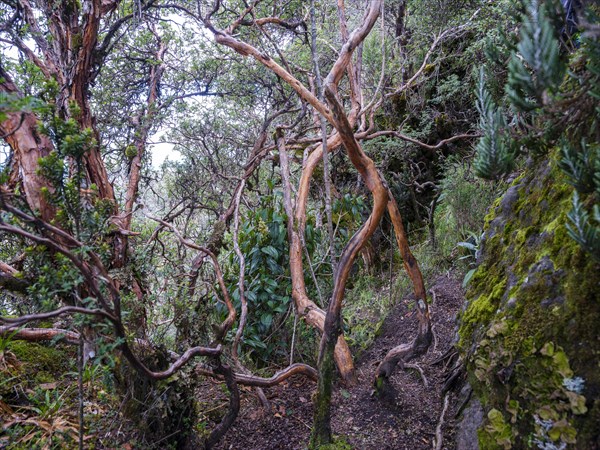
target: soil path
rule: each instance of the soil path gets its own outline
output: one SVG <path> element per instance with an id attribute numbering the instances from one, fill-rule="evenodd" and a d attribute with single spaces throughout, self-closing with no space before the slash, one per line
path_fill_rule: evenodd
<path id="1" fill-rule="evenodd" d="M 411 310 L 415 300 L 410 297 L 403 299 L 390 313 L 384 323 L 380 334 L 370 348 L 364 352 L 357 362 L 358 384 L 352 388 L 337 386 L 333 399 L 332 422 L 334 434 L 343 438 L 355 449 L 399 450 L 432 449 L 443 402 L 442 391 L 446 371 L 443 363 L 432 364 L 449 350 L 456 337 L 456 315 L 464 300 L 464 296 L 458 280 L 451 273 L 439 277 L 430 284 L 430 293 L 435 292 L 435 300 L 431 309 L 435 335 L 434 344 L 425 356 L 413 362 L 421 368 L 428 383 L 426 388 L 419 372 L 413 369 L 403 370 L 399 368 L 392 378 L 392 383 L 397 392 L 394 404 L 383 403 L 372 395 L 372 379 L 376 366 L 390 348 L 401 343 L 409 342 L 416 332 L 416 321 Z M 302 378 L 292 378 L 287 382 L 266 391 L 272 408 L 269 413 L 261 409 L 253 394 L 246 391 L 238 419 L 217 448 L 253 450 L 286 449 L 297 450 L 305 448 L 309 438 L 313 410 L 311 399 L 316 387 L 315 383 Z M 445 414 L 443 430 L 443 449 L 453 449 L 453 412 L 451 407 Z"/>

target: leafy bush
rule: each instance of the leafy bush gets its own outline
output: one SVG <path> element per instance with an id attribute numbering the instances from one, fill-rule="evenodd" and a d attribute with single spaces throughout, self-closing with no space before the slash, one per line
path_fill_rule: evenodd
<path id="1" fill-rule="evenodd" d="M 254 210 L 248 212 L 241 222 L 239 233 L 239 247 L 245 258 L 245 296 L 248 303 L 248 320 L 244 330 L 243 345 L 250 347 L 250 352 L 256 359 L 267 361 L 271 356 L 286 351 L 286 341 L 275 334 L 281 327 L 285 312 L 290 308 L 291 296 L 291 282 L 289 276 L 289 252 L 286 227 L 286 218 L 279 195 L 262 196 L 260 206 Z M 239 272 L 239 262 L 234 252 L 230 252 L 226 275 L 228 287 L 237 309 L 241 308 L 240 295 L 238 286 Z M 308 228 L 307 233 L 312 232 L 312 228 Z"/>
<path id="2" fill-rule="evenodd" d="M 443 254 L 449 254 L 458 242 L 468 238 L 470 232 L 477 232 L 482 228 L 487 208 L 497 196 L 497 184 L 492 182 L 478 180 L 475 175 L 474 167 L 451 158 L 447 162 L 445 168 L 445 175 L 440 184 L 441 193 L 439 199 L 439 205 L 436 211 L 434 220 L 439 238 L 440 249 Z"/>

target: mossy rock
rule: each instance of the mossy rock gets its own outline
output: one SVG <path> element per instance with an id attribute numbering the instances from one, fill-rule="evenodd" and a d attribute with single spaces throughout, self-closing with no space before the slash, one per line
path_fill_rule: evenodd
<path id="1" fill-rule="evenodd" d="M 599 367 L 600 343 L 597 325 L 600 321 L 600 266 L 566 233 L 567 214 L 571 208 L 572 189 L 557 165 L 558 153 L 556 150 L 547 161 L 531 161 L 534 168 L 520 177 L 494 205 L 487 217 L 479 266 L 471 281 L 467 297 L 468 303 L 461 316 L 459 347 L 465 358 L 470 382 L 477 396 L 486 407 L 487 417 L 478 433 L 481 448 L 522 448 L 551 445 L 582 449 L 595 448 L 600 444 L 600 375 Z"/>
<path id="2" fill-rule="evenodd" d="M 65 373 L 75 370 L 76 354 L 72 348 L 59 346 L 55 347 L 42 345 L 19 340 L 15 340 L 8 343 L 2 357 L 2 364 L 0 368 L 0 396 L 18 403 L 23 400 L 19 394 L 25 389 L 32 389 L 41 384 L 53 382 L 63 377 Z"/>
<path id="3" fill-rule="evenodd" d="M 26 374 L 30 374 L 34 376 L 43 373 L 58 376 L 68 371 L 73 369 L 76 361 L 76 355 L 74 351 L 69 352 L 69 349 L 45 345 L 23 341 L 15 340 L 8 344 L 7 349 L 14 354 L 22 365 Z"/>

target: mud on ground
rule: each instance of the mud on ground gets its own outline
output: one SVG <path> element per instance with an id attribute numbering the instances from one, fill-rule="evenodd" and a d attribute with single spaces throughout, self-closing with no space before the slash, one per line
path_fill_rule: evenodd
<path id="1" fill-rule="evenodd" d="M 451 349 L 456 336 L 456 315 L 463 303 L 464 297 L 459 280 L 450 273 L 439 277 L 430 285 L 430 296 L 434 299 L 431 310 L 435 340 L 426 356 L 411 362 L 421 367 L 428 386 L 416 369 L 397 370 L 391 380 L 397 394 L 394 403 L 384 403 L 373 395 L 372 380 L 377 365 L 389 349 L 399 344 L 408 342 L 416 335 L 416 319 L 412 311 L 415 299 L 407 296 L 390 313 L 383 325 L 380 335 L 356 363 L 358 383 L 351 387 L 337 386 L 333 397 L 332 424 L 334 434 L 342 438 L 355 449 L 399 450 L 431 449 L 442 410 L 444 380 L 448 373 L 448 360 L 438 361 Z M 306 448 L 312 423 L 312 397 L 317 384 L 304 378 L 294 377 L 278 386 L 264 391 L 271 402 L 271 411 L 265 411 L 251 390 L 242 390 L 242 404 L 238 418 L 217 448 L 253 450 L 280 449 L 296 450 Z M 455 408 L 451 406 L 446 412 L 443 427 L 443 449 L 454 449 L 453 429 Z"/>

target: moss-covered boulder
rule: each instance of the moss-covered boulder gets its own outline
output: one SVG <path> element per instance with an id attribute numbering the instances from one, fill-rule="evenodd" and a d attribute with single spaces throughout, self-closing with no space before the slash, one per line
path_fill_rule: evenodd
<path id="1" fill-rule="evenodd" d="M 600 266 L 567 235 L 566 225 L 573 190 L 557 166 L 556 156 L 544 161 L 530 162 L 535 168 L 525 172 L 495 204 L 486 220 L 480 264 L 470 283 L 467 305 L 461 316 L 459 347 L 467 364 L 469 380 L 477 399 L 483 406 L 483 422 L 477 431 L 480 448 L 537 448 L 552 449 L 569 448 L 586 449 L 600 448 Z"/>

